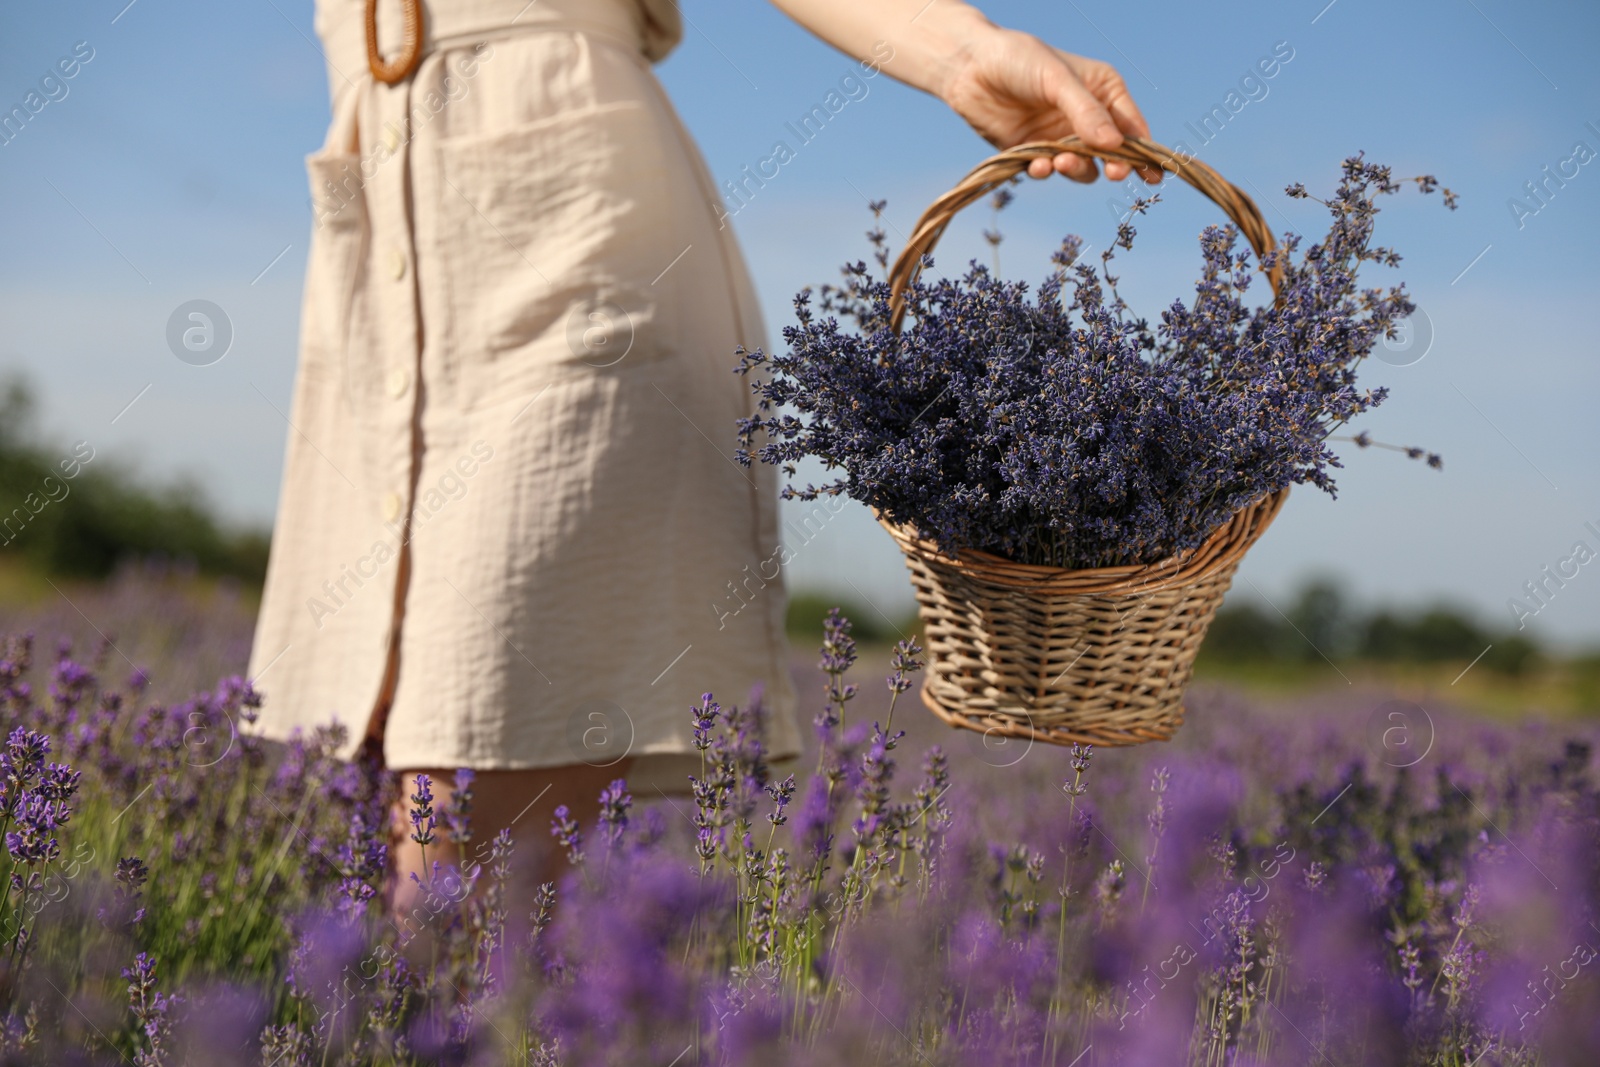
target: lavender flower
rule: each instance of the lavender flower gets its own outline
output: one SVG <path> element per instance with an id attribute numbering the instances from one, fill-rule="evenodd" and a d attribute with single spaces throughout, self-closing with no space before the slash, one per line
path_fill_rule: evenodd
<path id="1" fill-rule="evenodd" d="M 135 926 L 145 918 L 146 910 L 142 905 L 142 891 L 149 875 L 148 867 L 137 857 L 125 857 L 117 861 L 114 877 L 114 889 L 110 907 L 97 909 L 97 917 L 102 924 L 114 929 Z"/>
<path id="2" fill-rule="evenodd" d="M 598 817 L 602 837 L 608 849 L 616 848 L 627 828 L 633 799 L 629 793 L 626 780 L 617 778 L 601 791 L 599 802 L 600 808 Z"/>
<path id="3" fill-rule="evenodd" d="M 185 762 L 184 730 L 241 716 L 246 694 L 225 683 L 177 706 L 94 685 L 62 717 L 33 695 L 20 641 L 0 645 L 0 831 L 18 835 L 1 915 L 16 933 L 0 966 L 0 1061 L 66 1063 L 116 1054 L 86 1049 L 67 1001 L 92 1014 L 128 956 L 129 1023 L 105 1034 L 132 1062 L 346 1063 L 670 1063 L 689 1046 L 704 1063 L 1105 1063 L 1586 1063 L 1600 1036 L 1600 907 L 1593 858 L 1600 853 L 1600 790 L 1593 768 L 1597 727 L 1580 719 L 1500 725 L 1436 707 L 1437 740 L 1424 767 L 1392 768 L 1364 732 L 1371 696 L 1330 693 L 1300 698 L 1291 716 L 1213 687 L 1191 694 L 1195 736 L 1172 751 L 1130 750 L 1099 762 L 1090 806 L 1091 749 L 1036 755 L 1002 775 L 931 747 L 916 782 L 901 782 L 905 737 L 870 724 L 897 695 L 893 681 L 857 724 L 824 730 L 821 773 L 768 780 L 759 694 L 724 713 L 709 696 L 695 710 L 704 743 L 696 799 L 710 859 L 696 872 L 695 844 L 671 803 L 646 804 L 619 781 L 606 786 L 598 826 L 605 862 L 554 885 L 514 874 L 509 831 L 473 849 L 491 882 L 473 897 L 477 866 L 438 869 L 404 931 L 373 914 L 386 874 L 396 776 L 370 759 L 336 760 L 337 730 L 310 730 L 293 744 L 263 743 L 264 758 Z M 157 981 L 156 955 L 168 974 L 185 973 L 183 1016 Z M 553 830 L 572 853 L 583 849 L 577 821 L 563 808 Z M 416 799 L 451 833 L 450 807 L 428 786 Z M 1053 783 L 1069 802 L 1039 803 Z"/>
<path id="4" fill-rule="evenodd" d="M 919 657 L 923 650 L 914 637 L 903 639 L 895 645 L 891 658 L 892 673 L 888 680 L 888 687 L 893 694 L 903 693 L 911 687 L 910 675 L 920 670 L 925 664 Z"/>
<path id="5" fill-rule="evenodd" d="M 88 693 L 94 689 L 97 683 L 95 676 L 89 669 L 63 656 L 57 662 L 49 688 L 50 695 L 57 703 L 60 711 L 65 712 L 75 709 Z"/>
<path id="6" fill-rule="evenodd" d="M 155 989 L 156 958 L 142 951 L 136 956 L 133 967 L 123 969 L 121 976 L 129 981 L 127 989 L 131 1011 L 145 1038 L 136 1051 L 134 1061 L 136 1067 L 162 1067 L 166 1062 L 166 1043 L 171 1031 L 171 1021 L 168 1014 L 185 999 L 178 995 L 158 993 Z"/>
<path id="7" fill-rule="evenodd" d="M 891 665 L 893 672 L 886 681 L 891 695 L 889 709 L 886 717 L 885 732 L 892 727 L 893 715 L 899 695 L 909 689 L 911 685 L 909 675 L 919 670 L 925 665 L 918 657 L 923 650 L 914 638 L 906 638 L 897 643 L 891 656 Z M 898 739 L 898 735 L 887 743 L 892 748 Z"/>
<path id="8" fill-rule="evenodd" d="M 824 621 L 824 634 L 819 667 L 827 677 L 826 701 L 815 721 L 824 751 L 834 729 L 844 725 L 846 704 L 856 695 L 857 686 L 843 682 L 843 676 L 855 662 L 857 654 L 855 641 L 851 635 L 852 625 L 849 619 L 843 616 L 839 608 L 833 607 Z"/>
<path id="9" fill-rule="evenodd" d="M 574 865 L 580 864 L 585 856 L 582 851 L 583 835 L 577 821 L 571 817 L 570 809 L 565 805 L 560 805 L 555 809 L 551 827 L 552 834 L 566 852 L 568 862 Z"/>
<path id="10" fill-rule="evenodd" d="M 447 840 L 458 845 L 463 845 L 471 840 L 472 785 L 476 773 L 468 768 L 458 768 L 454 775 L 454 789 L 442 811 L 445 824 L 445 835 Z"/>
<path id="11" fill-rule="evenodd" d="M 702 695 L 701 705 L 695 710 L 693 730 L 695 748 L 703 754 L 711 747 L 713 730 L 720 713 L 720 705 L 715 701 L 711 692 L 707 692 Z"/>
<path id="12" fill-rule="evenodd" d="M 338 911 L 347 923 L 354 923 L 365 915 L 370 902 L 378 897 L 387 868 L 388 846 L 381 838 L 382 822 L 371 822 L 358 811 L 351 820 L 348 839 L 338 847 L 335 858 L 341 876 L 338 884 L 339 902 Z"/>
<path id="13" fill-rule="evenodd" d="M 49 736 L 19 726 L 12 731 L 0 756 L 0 820 L 7 828 L 4 834 L 6 849 L 15 863 L 33 867 L 48 863 L 59 855 L 60 847 L 56 832 L 71 820 L 72 810 L 69 802 L 77 790 L 82 776 L 67 765 L 56 763 L 45 764 L 45 758 L 52 749 Z M 12 872 L 13 887 L 21 889 L 24 881 L 22 875 Z"/>
<path id="14" fill-rule="evenodd" d="M 916 282 L 906 296 L 914 324 L 898 336 L 889 329 L 889 288 L 861 263 L 846 266 L 843 287 L 823 287 L 821 310 L 853 321 L 853 332 L 815 314 L 809 289 L 795 299 L 798 324 L 783 331 L 790 353 L 741 352 L 737 373 L 769 372 L 752 383 L 759 413 L 738 422 L 741 464 L 757 457 L 792 474 L 800 457 L 815 456 L 844 475 L 822 486 L 785 487 L 788 499 L 846 494 L 933 538 L 946 552 L 975 547 L 1024 562 L 1073 567 L 1150 563 L 1197 545 L 1241 507 L 1292 483 L 1311 483 L 1333 494 L 1337 456 L 1325 445 L 1330 432 L 1383 401 L 1384 390 L 1358 391 L 1354 368 L 1413 306 L 1401 288 L 1361 290 L 1355 280 L 1361 263 L 1398 263 L 1393 251 L 1370 244 L 1376 196 L 1398 190 L 1387 169 L 1356 157 L 1346 160 L 1342 182 L 1328 206 L 1333 220 L 1327 237 L 1296 260 L 1300 239 L 1292 233 L 1254 269 L 1234 227 L 1209 227 L 1201 237 L 1202 269 L 1193 304 L 1172 303 L 1155 326 L 1130 312 L 1109 269 L 1114 247 L 1131 247 L 1135 227 L 1124 220 L 1098 274 L 1078 261 L 1082 241 L 1069 237 L 1055 258 L 1058 266 L 1030 302 L 1025 284 L 1004 282 L 976 263 L 959 281 Z M 1281 274 L 1280 299 L 1252 309 L 1245 298 L 1257 270 Z M 1153 201 L 1140 200 L 1129 220 Z"/>
<path id="15" fill-rule="evenodd" d="M 824 636 L 821 656 L 820 669 L 829 674 L 844 674 L 856 661 L 856 643 L 851 635 L 852 625 L 849 619 L 843 616 L 839 608 L 833 607 L 829 612 L 824 622 Z"/>
<path id="16" fill-rule="evenodd" d="M 1435 469 L 1442 469 L 1442 457 L 1417 446 L 1398 446 L 1374 440 L 1368 431 L 1364 430 L 1356 434 L 1342 437 L 1330 436 L 1329 440 L 1344 440 L 1355 444 L 1362 449 L 1373 447 L 1404 453 L 1408 458 L 1415 459 L 1425 458 L 1429 467 Z"/>
<path id="17" fill-rule="evenodd" d="M 424 847 L 435 842 L 436 838 L 433 831 L 437 828 L 437 820 L 432 805 L 434 797 L 432 792 L 430 776 L 423 774 L 417 774 L 415 780 L 415 792 L 410 797 L 412 806 L 409 811 L 409 817 L 412 824 L 411 839 Z"/>
<path id="18" fill-rule="evenodd" d="M 767 817 L 770 824 L 775 828 L 786 824 L 788 820 L 785 811 L 792 797 L 796 787 L 794 775 L 792 773 L 780 783 L 767 785 L 766 789 L 775 806 L 773 812 Z"/>
<path id="19" fill-rule="evenodd" d="M 855 791 L 860 814 L 851 826 L 859 847 L 871 847 L 878 836 L 886 827 L 892 825 L 892 810 L 890 806 L 890 785 L 895 765 L 890 753 L 893 743 L 902 733 L 892 738 L 884 733 L 881 727 L 875 729 L 873 739 L 862 759 L 862 775 Z"/>

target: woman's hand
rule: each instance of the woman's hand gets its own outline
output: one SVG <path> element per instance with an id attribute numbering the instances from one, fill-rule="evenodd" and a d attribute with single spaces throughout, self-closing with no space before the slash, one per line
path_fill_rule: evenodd
<path id="1" fill-rule="evenodd" d="M 936 93 L 987 141 L 1001 149 L 1032 141 L 1056 140 L 1073 133 L 1095 148 L 1117 148 L 1125 136 L 1150 137 L 1149 127 L 1117 71 L 1108 64 L 1054 49 L 1029 34 L 994 27 L 979 36 Z M 1035 159 L 1027 172 L 1034 178 L 1046 178 L 1054 171 L 1081 182 L 1093 182 L 1098 175 L 1094 158 L 1064 152 L 1051 159 Z M 1106 176 L 1113 181 L 1125 179 L 1133 167 L 1120 161 L 1105 161 Z M 1140 173 L 1149 183 L 1161 180 L 1159 170 L 1141 169 Z"/>
<path id="2" fill-rule="evenodd" d="M 1149 128 L 1117 71 L 1108 64 L 1057 50 L 1030 35 L 997 27 L 976 8 L 959 0 L 773 0 L 774 4 L 823 39 L 863 61 L 869 56 L 889 76 L 940 97 L 990 143 L 1004 150 L 1029 141 L 1058 139 L 1074 133 L 1094 148 L 1116 149 L 1125 136 L 1150 137 Z M 1083 182 L 1095 181 L 1098 171 L 1093 158 L 1064 152 L 1053 159 L 1034 160 L 1027 173 L 1038 179 L 1057 172 Z M 1125 179 L 1133 168 L 1119 161 L 1105 163 L 1107 178 Z M 1147 182 L 1160 181 L 1159 169 L 1140 169 Z M 887 44 L 890 58 L 879 62 L 879 50 Z"/>

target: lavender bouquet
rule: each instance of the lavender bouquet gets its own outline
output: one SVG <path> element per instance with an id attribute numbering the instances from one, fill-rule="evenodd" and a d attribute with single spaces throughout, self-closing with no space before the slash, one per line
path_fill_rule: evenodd
<path id="1" fill-rule="evenodd" d="M 1209 226 L 1200 237 L 1203 265 L 1192 304 L 1174 301 L 1155 326 L 1134 315 L 1119 293 L 1111 265 L 1116 248 L 1130 248 L 1136 232 L 1130 220 L 1160 197 L 1137 201 L 1097 271 L 1080 261 L 1081 239 L 1069 235 L 1053 258 L 1056 268 L 1030 298 L 1026 283 L 1003 281 L 975 261 L 962 279 L 913 282 L 905 296 L 914 325 L 898 333 L 890 327 L 890 285 L 860 261 L 844 267 L 844 286 L 822 286 L 819 318 L 808 287 L 794 298 L 798 323 L 783 330 L 788 354 L 740 351 L 736 373 L 767 369 L 753 384 L 758 414 L 739 421 L 739 461 L 748 467 L 757 434 L 766 434 L 755 455 L 794 476 L 798 458 L 814 455 L 844 475 L 826 486 L 784 487 L 783 496 L 805 500 L 843 493 L 932 538 L 946 553 L 973 547 L 1023 563 L 1073 568 L 1152 563 L 1199 545 L 1241 507 L 1290 484 L 1309 482 L 1334 495 L 1332 432 L 1384 400 L 1385 389 L 1357 389 L 1355 366 L 1415 308 L 1402 287 L 1359 289 L 1356 273 L 1363 262 L 1398 263 L 1397 253 L 1371 244 L 1379 194 L 1396 193 L 1404 182 L 1358 155 L 1345 161 L 1338 190 L 1326 204 L 1333 221 L 1325 238 L 1297 257 L 1302 238 L 1290 233 L 1255 265 L 1235 226 Z M 1256 273 L 1281 272 L 1278 299 L 1252 308 L 1245 300 Z M 883 230 L 868 232 L 880 268 L 889 263 Z M 1425 194 L 1439 188 L 1433 177 L 1412 178 Z M 1309 197 L 1303 186 L 1293 185 L 1289 196 Z"/>

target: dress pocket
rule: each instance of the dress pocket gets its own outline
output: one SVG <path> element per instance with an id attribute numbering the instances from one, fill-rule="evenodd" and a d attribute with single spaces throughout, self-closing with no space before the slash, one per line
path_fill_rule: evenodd
<path id="1" fill-rule="evenodd" d="M 579 108 L 505 131 L 446 139 L 438 143 L 440 248 L 438 254 L 450 312 L 447 373 L 458 378 L 467 404 L 484 403 L 552 377 L 617 371 L 663 358 L 674 352 L 677 332 L 666 288 L 653 285 L 679 252 L 671 187 L 659 120 L 643 102 L 627 101 Z"/>
<path id="2" fill-rule="evenodd" d="M 305 281 L 302 317 L 302 350 L 328 373 L 340 374 L 348 341 L 351 305 L 370 230 L 357 153 L 321 151 L 306 157 L 313 215 L 313 226 Z"/>

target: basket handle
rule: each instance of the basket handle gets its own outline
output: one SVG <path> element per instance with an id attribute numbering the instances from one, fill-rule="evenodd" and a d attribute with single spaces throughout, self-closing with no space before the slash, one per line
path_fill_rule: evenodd
<path id="1" fill-rule="evenodd" d="M 1176 174 L 1217 204 L 1240 229 L 1259 258 L 1275 249 L 1276 241 L 1251 198 L 1198 159 L 1183 156 L 1164 146 L 1130 136 L 1117 149 L 1097 149 L 1073 135 L 1058 141 L 1029 142 L 989 157 L 966 175 L 953 189 L 939 197 L 921 216 L 904 248 L 899 253 L 889 273 L 891 329 L 899 333 L 906 311 L 905 292 L 920 274 L 924 256 L 931 252 L 954 215 L 1027 168 L 1032 159 L 1051 158 L 1063 152 L 1129 163 L 1137 168 L 1156 168 Z M 1282 268 L 1275 266 L 1267 272 L 1275 294 L 1281 299 Z"/>

